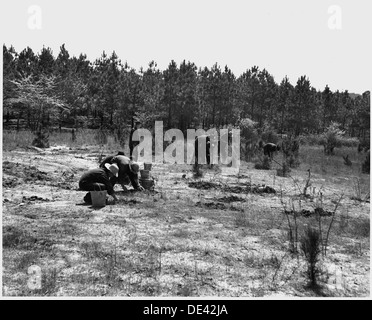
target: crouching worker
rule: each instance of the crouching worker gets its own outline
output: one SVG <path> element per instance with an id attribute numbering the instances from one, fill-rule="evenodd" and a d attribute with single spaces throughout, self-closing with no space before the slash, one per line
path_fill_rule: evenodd
<path id="1" fill-rule="evenodd" d="M 107 193 L 113 197 L 115 202 L 118 200 L 114 192 L 114 187 L 116 179 L 118 175 L 119 169 L 116 164 L 110 164 L 106 163 L 103 168 L 92 169 L 84 173 L 80 179 L 79 186 L 80 190 L 87 191 L 93 191 L 107 190 Z M 90 204 L 92 203 L 91 196 L 90 192 L 88 192 L 84 198 L 84 202 Z"/>
<path id="2" fill-rule="evenodd" d="M 102 160 L 102 161 L 99 166 L 100 168 L 104 168 L 105 164 L 108 163 L 110 164 L 111 163 L 113 158 L 119 155 L 125 156 L 124 152 L 120 151 L 115 155 L 112 155 L 108 156 Z"/>
<path id="3" fill-rule="evenodd" d="M 114 183 L 119 183 L 122 187 L 125 192 L 129 189 L 125 186 L 131 183 L 135 190 L 139 191 L 143 191 L 145 189 L 140 185 L 138 177 L 139 169 L 139 165 L 132 161 L 128 157 L 121 155 L 117 155 L 111 159 L 111 163 L 116 164 L 119 169 L 118 177 Z M 106 164 L 101 163 L 100 167 L 101 166 Z"/>

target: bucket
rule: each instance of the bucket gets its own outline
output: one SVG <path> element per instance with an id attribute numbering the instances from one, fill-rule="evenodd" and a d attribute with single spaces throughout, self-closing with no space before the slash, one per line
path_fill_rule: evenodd
<path id="1" fill-rule="evenodd" d="M 148 170 L 140 170 L 141 178 L 144 179 L 149 179 L 150 175 L 150 171 Z"/>
<path id="2" fill-rule="evenodd" d="M 152 163 L 144 163 L 144 170 L 146 170 L 151 171 L 152 165 Z"/>
<path id="3" fill-rule="evenodd" d="M 102 207 L 106 206 L 106 198 L 107 192 L 106 190 L 103 190 L 99 191 L 90 191 L 92 202 L 92 206 L 95 207 Z"/>
<path id="4" fill-rule="evenodd" d="M 141 186 L 147 190 L 149 190 L 153 188 L 154 184 L 154 180 L 150 179 L 140 179 L 140 182 Z"/>

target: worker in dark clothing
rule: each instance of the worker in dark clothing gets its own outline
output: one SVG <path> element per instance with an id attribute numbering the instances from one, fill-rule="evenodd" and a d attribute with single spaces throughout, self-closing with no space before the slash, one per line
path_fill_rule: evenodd
<path id="1" fill-rule="evenodd" d="M 112 163 L 112 160 L 115 156 L 120 155 L 125 156 L 124 152 L 120 151 L 115 155 L 108 156 L 100 163 L 99 167 L 102 168 L 104 168 L 105 164 L 108 163 Z"/>
<path id="2" fill-rule="evenodd" d="M 144 189 L 140 184 L 138 179 L 139 165 L 131 160 L 127 157 L 122 155 L 117 155 L 111 158 L 111 163 L 118 165 L 119 171 L 118 176 L 114 183 L 119 183 L 122 187 L 124 191 L 128 191 L 126 185 L 131 183 L 134 189 L 139 191 L 143 191 Z"/>
<path id="3" fill-rule="evenodd" d="M 114 186 L 115 178 L 118 176 L 119 170 L 118 166 L 115 164 L 110 164 L 106 163 L 103 168 L 98 168 L 89 170 L 82 175 L 79 182 L 79 189 L 86 191 L 94 191 L 107 190 L 107 193 L 113 197 L 116 202 L 118 200 L 114 192 Z M 84 198 L 84 202 L 88 203 L 92 203 L 90 192 L 88 192 Z"/>
<path id="4" fill-rule="evenodd" d="M 280 149 L 281 148 L 277 145 L 273 143 L 266 143 L 263 147 L 264 151 L 264 155 L 266 155 L 270 157 L 268 158 L 272 158 L 275 151 L 279 151 Z"/>
<path id="5" fill-rule="evenodd" d="M 133 141 L 133 134 L 137 129 L 141 128 L 141 123 L 138 121 L 136 121 L 134 127 L 131 129 L 129 141 L 130 156 L 130 160 L 133 160 L 133 157 L 136 162 L 137 158 L 137 154 L 134 154 L 133 156 L 133 151 L 136 146 L 139 145 L 139 141 Z"/>

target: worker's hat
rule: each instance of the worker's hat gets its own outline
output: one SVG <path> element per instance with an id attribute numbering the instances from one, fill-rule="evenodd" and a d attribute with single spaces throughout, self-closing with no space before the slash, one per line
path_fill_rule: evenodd
<path id="1" fill-rule="evenodd" d="M 106 163 L 105 165 L 106 169 L 108 169 L 114 176 L 118 177 L 119 168 L 118 167 L 116 164 L 112 164 Z"/>
<path id="2" fill-rule="evenodd" d="M 134 162 L 130 162 L 129 165 L 130 171 L 133 173 L 138 173 L 139 171 L 139 166 L 138 164 Z"/>

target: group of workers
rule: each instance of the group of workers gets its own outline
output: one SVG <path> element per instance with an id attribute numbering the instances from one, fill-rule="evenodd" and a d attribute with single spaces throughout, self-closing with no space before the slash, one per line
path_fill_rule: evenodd
<path id="1" fill-rule="evenodd" d="M 112 196 L 115 202 L 118 200 L 115 194 L 114 189 L 115 184 L 120 184 L 125 192 L 129 190 L 127 186 L 131 184 L 135 190 L 142 191 L 145 189 L 140 185 L 138 178 L 139 168 L 139 164 L 133 161 L 133 151 L 135 147 L 140 142 L 132 140 L 134 131 L 140 128 L 141 123 L 137 120 L 131 131 L 129 141 L 130 157 L 125 156 L 124 152 L 120 151 L 115 155 L 108 156 L 100 163 L 99 168 L 90 169 L 82 175 L 79 181 L 79 189 L 83 191 L 89 191 L 84 197 L 84 202 L 88 204 L 92 203 L 90 191 L 95 191 L 106 190 L 109 195 Z"/>
<path id="2" fill-rule="evenodd" d="M 106 190 L 108 194 L 113 197 L 114 201 L 118 200 L 113 189 L 115 184 L 121 184 L 123 191 L 128 191 L 128 185 L 131 184 L 135 190 L 141 191 L 145 190 L 140 184 L 138 179 L 139 167 L 138 163 L 134 162 L 133 158 L 138 159 L 134 153 L 134 148 L 140 143 L 137 141 L 133 141 L 133 133 L 142 126 L 138 120 L 136 122 L 130 133 L 129 143 L 130 157 L 126 157 L 123 152 L 119 151 L 117 155 L 112 155 L 107 157 L 100 163 L 99 168 L 92 169 L 84 173 L 81 177 L 79 183 L 79 190 L 88 191 L 84 198 L 84 202 L 90 204 L 92 201 L 90 191 Z M 210 152 L 211 146 L 211 141 L 208 135 L 200 136 L 195 138 L 195 160 L 198 164 L 198 140 L 204 138 L 206 145 L 206 151 L 205 153 L 207 164 L 211 164 L 211 156 Z M 271 158 L 274 152 L 280 150 L 280 147 L 272 143 L 268 143 L 264 145 L 261 142 L 265 155 L 267 155 Z M 218 153 L 220 150 L 220 145 L 218 141 Z"/>
<path id="3" fill-rule="evenodd" d="M 140 185 L 138 177 L 139 167 L 138 163 L 134 162 L 125 156 L 123 152 L 119 152 L 118 154 L 106 157 L 100 164 L 99 168 L 90 169 L 81 176 L 79 183 L 79 190 L 88 191 L 84 198 L 84 202 L 88 204 L 92 203 L 90 191 L 94 191 L 107 190 L 107 193 L 113 197 L 114 201 L 118 200 L 114 191 L 114 185 L 118 183 L 121 185 L 124 191 L 128 191 L 128 185 L 131 184 L 135 190 L 142 191 L 145 189 Z"/>

